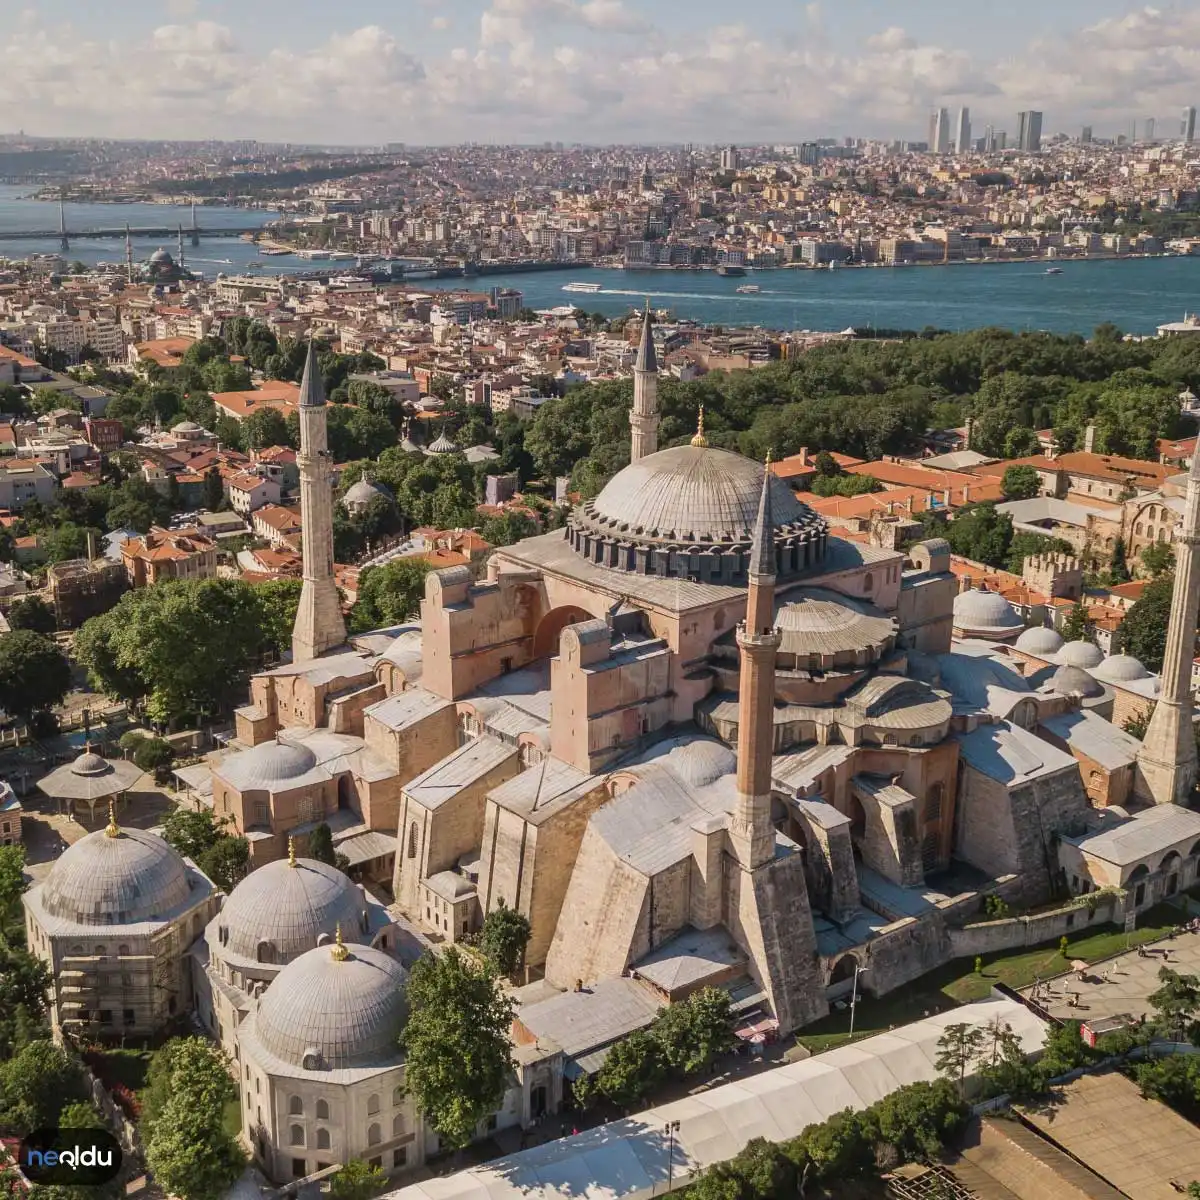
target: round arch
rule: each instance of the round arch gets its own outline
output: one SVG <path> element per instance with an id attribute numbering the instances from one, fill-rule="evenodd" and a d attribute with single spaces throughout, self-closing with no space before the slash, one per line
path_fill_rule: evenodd
<path id="1" fill-rule="evenodd" d="M 592 615 L 576 605 L 563 605 L 550 610 L 542 619 L 535 630 L 533 642 L 533 655 L 535 660 L 553 656 L 558 652 L 560 635 L 567 626 L 592 619 Z"/>

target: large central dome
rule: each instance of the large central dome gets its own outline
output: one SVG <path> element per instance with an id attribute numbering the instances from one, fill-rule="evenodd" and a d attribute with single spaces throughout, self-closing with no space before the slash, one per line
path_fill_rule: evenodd
<path id="1" fill-rule="evenodd" d="M 706 446 L 686 445 L 651 454 L 620 471 L 595 498 L 573 513 L 568 534 L 579 553 L 604 566 L 646 574 L 678 576 L 709 582 L 744 583 L 747 557 L 763 488 L 764 466 L 738 454 Z M 826 524 L 795 496 L 786 484 L 772 475 L 769 486 L 779 574 L 788 576 L 808 568 L 824 555 Z"/>

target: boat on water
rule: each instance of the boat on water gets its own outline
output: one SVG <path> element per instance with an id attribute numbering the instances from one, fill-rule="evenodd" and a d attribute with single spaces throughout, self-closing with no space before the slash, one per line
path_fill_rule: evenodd
<path id="1" fill-rule="evenodd" d="M 573 282 L 563 286 L 562 290 L 566 292 L 575 292 L 593 294 L 602 291 L 602 284 L 594 282 Z"/>
<path id="2" fill-rule="evenodd" d="M 1051 267 L 1046 269 L 1045 274 L 1050 275 L 1058 275 L 1063 273 L 1062 268 L 1058 267 Z"/>
<path id="3" fill-rule="evenodd" d="M 281 256 L 291 254 L 290 250 L 283 248 L 260 248 L 260 254 L 264 256 Z"/>
<path id="4" fill-rule="evenodd" d="M 761 286 L 753 284 L 746 284 L 736 288 L 737 294 L 754 295 L 761 293 Z"/>
<path id="5" fill-rule="evenodd" d="M 296 255 L 307 260 L 318 261 L 329 260 L 331 256 L 329 251 L 319 250 L 298 250 Z"/>
<path id="6" fill-rule="evenodd" d="M 742 277 L 746 275 L 746 268 L 739 266 L 726 264 L 717 267 L 717 275 L 725 277 Z"/>

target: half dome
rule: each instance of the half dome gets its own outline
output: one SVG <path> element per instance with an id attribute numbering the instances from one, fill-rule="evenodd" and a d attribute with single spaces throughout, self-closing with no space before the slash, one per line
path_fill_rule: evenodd
<path id="1" fill-rule="evenodd" d="M 190 891 L 187 867 L 180 855 L 162 838 L 139 828 L 119 829 L 115 836 L 104 830 L 91 833 L 69 847 L 54 864 L 41 887 L 41 905 L 48 914 L 83 925 L 124 925 L 162 919 L 185 903 Z"/>
<path id="2" fill-rule="evenodd" d="M 367 946 L 320 946 L 301 955 L 282 970 L 266 991 L 255 1018 L 257 1037 L 265 1049 L 291 1065 L 309 1070 L 385 1067 L 399 1059 L 397 1040 L 404 1024 L 406 971 L 387 954 Z"/>

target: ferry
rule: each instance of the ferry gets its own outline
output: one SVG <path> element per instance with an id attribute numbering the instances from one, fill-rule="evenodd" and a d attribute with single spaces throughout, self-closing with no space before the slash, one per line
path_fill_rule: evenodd
<path id="1" fill-rule="evenodd" d="M 573 282 L 563 286 L 562 290 L 566 292 L 573 292 L 593 294 L 602 291 L 602 284 L 593 282 Z"/>
<path id="2" fill-rule="evenodd" d="M 744 266 L 725 264 L 717 267 L 717 275 L 725 277 L 744 277 L 747 273 Z"/>
<path id="3" fill-rule="evenodd" d="M 262 248 L 259 253 L 264 256 L 282 256 L 292 253 L 289 249 L 281 248 Z"/>
<path id="4" fill-rule="evenodd" d="M 1051 267 L 1046 269 L 1045 274 L 1050 275 L 1058 275 L 1063 273 L 1062 268 L 1058 267 Z"/>
<path id="5" fill-rule="evenodd" d="M 296 255 L 307 260 L 318 261 L 329 260 L 331 256 L 329 251 L 321 250 L 298 250 Z"/>
<path id="6" fill-rule="evenodd" d="M 747 284 L 736 288 L 737 294 L 754 295 L 761 293 L 761 286 L 753 284 Z"/>

